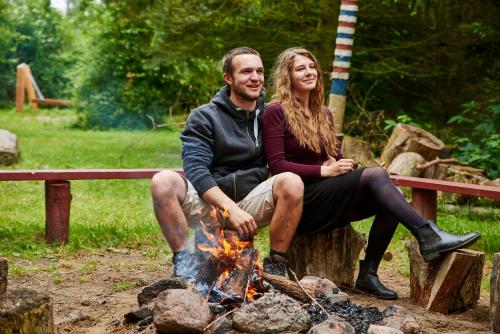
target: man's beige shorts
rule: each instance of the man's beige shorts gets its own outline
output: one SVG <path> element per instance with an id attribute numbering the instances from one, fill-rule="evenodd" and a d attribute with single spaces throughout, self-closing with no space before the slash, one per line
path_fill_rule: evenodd
<path id="1" fill-rule="evenodd" d="M 275 206 L 272 191 L 276 176 L 273 176 L 260 184 L 250 192 L 247 196 L 237 203 L 240 208 L 250 214 L 254 219 L 258 227 L 261 228 L 270 224 Z M 208 215 L 212 207 L 211 205 L 201 198 L 191 183 L 185 178 L 187 185 L 187 193 L 183 203 L 182 204 L 182 209 L 189 223 L 195 223 L 196 217 Z"/>

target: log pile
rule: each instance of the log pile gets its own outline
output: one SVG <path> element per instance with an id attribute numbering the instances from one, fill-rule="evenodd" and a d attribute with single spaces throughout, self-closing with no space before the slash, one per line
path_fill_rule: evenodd
<path id="1" fill-rule="evenodd" d="M 500 186 L 500 179 L 490 180 L 486 177 L 483 169 L 473 167 L 461 162 L 454 158 L 441 158 L 448 154 L 443 142 L 432 134 L 424 130 L 405 124 L 398 124 L 394 129 L 381 155 L 382 164 L 386 169 L 388 173 L 397 175 L 419 177 L 457 182 L 490 186 Z M 446 195 L 449 196 L 458 196 L 456 195 Z"/>
<path id="2" fill-rule="evenodd" d="M 450 253 L 443 258 L 430 263 L 425 263 L 420 254 L 418 245 L 416 241 L 411 241 L 407 246 L 410 262 L 410 297 L 417 303 L 426 309 L 444 314 L 475 307 L 479 298 L 483 266 L 484 266 L 484 253 L 467 249 L 461 249 Z"/>
<path id="3" fill-rule="evenodd" d="M 8 267 L 6 258 L 0 258 L 0 333 L 7 333 L 30 334 L 51 334 L 55 333 L 54 328 L 52 299 L 48 296 L 42 295 L 30 290 L 23 290 L 7 291 L 7 273 Z"/>

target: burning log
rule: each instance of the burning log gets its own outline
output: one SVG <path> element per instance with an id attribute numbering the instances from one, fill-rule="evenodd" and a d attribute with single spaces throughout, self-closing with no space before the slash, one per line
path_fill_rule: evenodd
<path id="1" fill-rule="evenodd" d="M 275 275 L 268 274 L 264 272 L 262 275 L 263 279 L 269 281 L 276 289 L 285 294 L 293 298 L 305 303 L 310 303 L 312 299 L 308 296 L 315 297 L 315 287 L 310 284 L 299 284 L 284 277 Z"/>

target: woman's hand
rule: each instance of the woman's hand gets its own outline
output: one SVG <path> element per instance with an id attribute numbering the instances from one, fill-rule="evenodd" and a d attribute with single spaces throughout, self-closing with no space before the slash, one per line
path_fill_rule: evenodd
<path id="1" fill-rule="evenodd" d="M 334 162 L 330 164 L 326 164 L 326 163 L 331 161 L 330 159 L 326 161 L 325 162 L 321 167 L 321 177 L 332 177 L 344 174 L 354 169 L 354 160 L 350 159 L 341 159 L 338 161 Z"/>
<path id="2" fill-rule="evenodd" d="M 336 161 L 336 159 L 329 155 L 328 154 L 328 158 L 327 160 L 323 162 L 322 166 L 329 166 L 333 165 Z"/>

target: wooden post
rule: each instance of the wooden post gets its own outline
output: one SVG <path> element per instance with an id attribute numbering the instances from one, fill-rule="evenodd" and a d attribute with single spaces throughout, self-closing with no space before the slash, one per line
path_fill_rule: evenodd
<path id="1" fill-rule="evenodd" d="M 45 237 L 47 242 L 65 243 L 68 242 L 69 226 L 70 212 L 70 208 L 72 197 L 70 189 L 70 181 L 45 181 L 45 195 L 46 217 Z"/>
<path id="2" fill-rule="evenodd" d="M 428 219 L 432 220 L 436 223 L 437 215 L 437 191 L 433 190 L 422 189 L 416 188 L 412 188 L 412 205 L 415 209 L 424 219 Z"/>
<path id="3" fill-rule="evenodd" d="M 407 244 L 408 253 L 410 261 L 410 297 L 420 305 L 428 310 L 445 314 L 477 306 L 476 305 L 480 295 L 480 289 L 482 274 L 484 263 L 484 253 L 467 249 L 461 249 L 451 252 L 443 258 L 426 264 L 420 254 L 418 245 L 416 241 L 412 241 Z"/>
<path id="4" fill-rule="evenodd" d="M 0 257 L 0 300 L 1 300 L 3 295 L 6 293 L 7 289 L 7 284 L 8 284 L 7 280 L 8 272 L 8 264 L 7 259 L 2 257 L 1 259 Z"/>
<path id="5" fill-rule="evenodd" d="M 25 64 L 24 75 L 25 73 L 25 81 L 24 79 L 25 84 L 25 88 L 33 111 L 38 111 L 38 103 L 36 102 L 37 98 L 32 82 L 32 74 L 29 66 Z"/>
<path id="6" fill-rule="evenodd" d="M 332 83 L 329 99 L 329 107 L 332 112 L 336 134 L 341 134 L 343 130 L 343 123 L 346 101 L 346 93 L 352 54 L 353 41 L 357 19 L 358 5 L 358 0 L 341 0 L 340 10 L 339 14 L 335 49 L 334 54 L 335 57 L 333 62 Z"/>
<path id="7" fill-rule="evenodd" d="M 490 310 L 491 330 L 495 333 L 500 333 L 500 253 L 495 253 L 493 259 L 493 266 L 490 279 L 490 302 L 491 306 Z"/>
<path id="8" fill-rule="evenodd" d="M 24 110 L 24 103 L 25 95 L 24 97 L 25 83 L 25 77 L 26 77 L 24 72 L 25 66 L 25 64 L 20 64 L 17 66 L 16 75 L 16 108 L 17 112 L 23 112 Z"/>
<path id="9" fill-rule="evenodd" d="M 327 234 L 319 234 L 312 236 L 296 235 L 293 240 L 289 250 L 289 266 L 297 275 L 299 279 L 305 276 L 314 276 L 327 278 L 339 286 L 344 287 L 352 287 L 354 284 L 354 274 L 360 253 L 366 242 L 365 236 L 355 230 L 349 225 L 343 228 L 338 228 Z"/>

